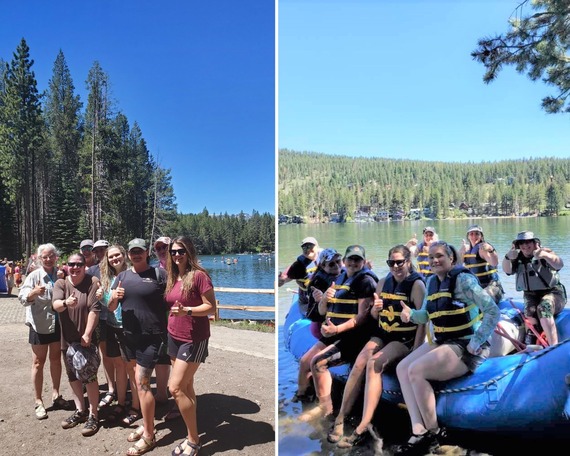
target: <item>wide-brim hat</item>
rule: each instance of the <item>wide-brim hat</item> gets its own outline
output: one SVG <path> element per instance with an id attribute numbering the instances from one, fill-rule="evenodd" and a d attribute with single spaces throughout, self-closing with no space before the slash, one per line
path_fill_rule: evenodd
<path id="1" fill-rule="evenodd" d="M 301 245 L 302 246 L 306 244 L 312 244 L 316 246 L 318 244 L 317 240 L 313 237 L 307 237 L 302 240 Z"/>
<path id="2" fill-rule="evenodd" d="M 531 240 L 535 242 L 540 242 L 540 239 L 536 237 L 532 231 L 523 231 L 518 233 L 516 238 L 513 241 L 516 247 L 521 241 L 526 241 Z"/>
<path id="3" fill-rule="evenodd" d="M 480 232 L 482 236 L 483 235 L 483 231 L 481 227 L 478 225 L 472 225 L 468 228 L 467 233 L 468 234 L 472 232 Z"/>
<path id="4" fill-rule="evenodd" d="M 365 254 L 365 248 L 360 245 L 352 245 L 348 247 L 347 248 L 345 254 L 345 258 L 348 258 L 353 256 L 357 256 L 365 260 L 366 259 Z"/>

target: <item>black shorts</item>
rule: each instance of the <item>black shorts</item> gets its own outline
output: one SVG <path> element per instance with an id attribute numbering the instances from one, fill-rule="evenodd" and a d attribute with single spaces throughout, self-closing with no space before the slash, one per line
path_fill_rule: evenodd
<path id="1" fill-rule="evenodd" d="M 136 335 L 125 333 L 125 352 L 127 360 L 135 360 L 137 365 L 150 369 L 154 369 L 159 357 L 159 352 L 165 348 L 166 344 L 163 340 L 163 336 L 159 334 L 153 335 Z"/>
<path id="2" fill-rule="evenodd" d="M 125 347 L 125 337 L 122 328 L 118 328 L 108 325 L 107 324 L 106 335 L 106 351 L 107 357 L 112 358 L 122 357 L 126 361 L 127 359 Z"/>
<path id="3" fill-rule="evenodd" d="M 203 363 L 208 355 L 208 339 L 193 343 L 185 342 L 174 339 L 169 333 L 168 338 L 168 354 L 170 358 L 175 358 L 186 362 Z"/>
<path id="4" fill-rule="evenodd" d="M 452 349 L 466 366 L 470 372 L 474 372 L 489 356 L 490 352 L 490 343 L 486 340 L 481 346 L 481 353 L 477 355 L 473 355 L 467 350 L 467 346 L 469 343 L 469 339 L 451 339 L 440 343 L 440 345 L 444 344 L 449 345 Z"/>
<path id="5" fill-rule="evenodd" d="M 97 339 L 98 341 L 102 342 L 107 340 L 107 321 L 105 320 L 99 319 L 97 329 L 96 327 Z"/>
<path id="6" fill-rule="evenodd" d="M 37 333 L 30 325 L 29 330 L 29 340 L 28 340 L 31 345 L 46 345 L 52 343 L 61 341 L 61 330 L 59 322 L 56 322 L 55 327 L 55 332 L 50 334 L 43 334 Z"/>

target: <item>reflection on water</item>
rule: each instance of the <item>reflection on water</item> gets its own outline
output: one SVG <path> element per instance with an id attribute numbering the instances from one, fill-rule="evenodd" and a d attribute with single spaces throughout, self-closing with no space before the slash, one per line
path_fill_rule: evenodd
<path id="1" fill-rule="evenodd" d="M 542 240 L 542 246 L 551 248 L 567 263 L 560 273 L 562 283 L 570 290 L 570 217 L 552 218 L 506 219 L 486 219 L 471 221 L 394 222 L 388 223 L 355 224 L 279 225 L 278 270 L 282 271 L 300 254 L 299 241 L 307 236 L 315 236 L 322 247 L 333 247 L 343 253 L 346 246 L 356 243 L 364 245 L 368 258 L 372 260 L 378 275 L 383 277 L 388 271 L 385 261 L 388 250 L 394 245 L 406 242 L 415 232 L 420 238 L 423 226 L 434 226 L 441 239 L 458 246 L 470 224 L 476 223 L 482 226 L 487 241 L 494 245 L 502 260 L 518 232 L 529 229 Z M 328 443 L 326 437 L 331 423 L 316 425 L 298 422 L 296 418 L 302 411 L 302 405 L 288 402 L 296 391 L 298 364 L 283 345 L 282 325 L 292 300 L 295 284 L 291 282 L 278 289 L 278 383 L 279 455 L 307 455 L 374 454 L 374 447 L 370 445 L 348 452 Z M 548 449 L 553 443 L 549 441 L 531 442 L 522 439 L 464 433 L 451 435 L 454 443 L 461 445 L 453 450 L 453 454 L 467 454 L 469 448 L 470 454 L 491 454 L 496 455 L 517 453 L 529 454 L 530 448 L 537 445 Z M 386 410 L 381 404 L 376 414 L 376 424 L 380 418 L 384 439 L 384 454 L 391 454 L 391 444 L 407 437 L 409 422 L 405 413 L 399 410 Z M 514 276 L 507 277 L 500 269 L 500 277 L 506 293 L 505 297 L 522 298 L 522 294 L 515 289 Z M 352 426 L 346 426 L 345 433 L 352 431 Z M 356 410 L 362 411 L 361 405 L 356 404 Z"/>
<path id="2" fill-rule="evenodd" d="M 227 255 L 222 258 L 231 260 L 230 265 L 223 261 L 221 256 L 200 256 L 201 264 L 211 275 L 214 287 L 261 289 L 274 289 L 275 265 L 274 256 L 268 255 L 246 254 L 248 255 Z M 275 294 L 231 293 L 216 292 L 216 297 L 221 305 L 273 306 L 275 306 Z M 274 319 L 276 314 L 268 312 L 258 312 L 220 309 L 220 318 L 253 319 Z"/>

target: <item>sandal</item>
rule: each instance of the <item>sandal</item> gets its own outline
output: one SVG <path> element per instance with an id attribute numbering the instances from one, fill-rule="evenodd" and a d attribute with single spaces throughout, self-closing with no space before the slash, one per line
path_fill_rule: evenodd
<path id="1" fill-rule="evenodd" d="M 188 440 L 186 438 L 185 440 L 178 444 L 174 449 L 171 454 L 171 456 L 178 456 L 182 454 L 184 450 L 184 446 L 188 444 Z"/>
<path id="2" fill-rule="evenodd" d="M 337 443 L 343 438 L 344 432 L 344 422 L 342 421 L 335 421 L 327 437 L 327 440 L 332 443 Z"/>
<path id="3" fill-rule="evenodd" d="M 122 417 L 126 414 L 126 405 L 116 404 L 112 410 L 108 413 L 107 418 L 109 421 L 114 422 L 121 418 Z"/>
<path id="4" fill-rule="evenodd" d="M 194 443 L 187 441 L 186 440 L 187 446 L 182 455 L 187 456 L 196 456 L 201 448 L 201 445 L 199 444 Z M 189 453 L 185 452 L 190 448 L 190 452 Z"/>
<path id="5" fill-rule="evenodd" d="M 40 403 L 35 405 L 35 415 L 38 420 L 42 420 L 48 418 L 48 415 L 44 406 L 43 403 Z"/>
<path id="6" fill-rule="evenodd" d="M 366 430 L 360 434 L 356 433 L 356 428 L 351 435 L 347 437 L 343 437 L 336 445 L 340 448 L 351 448 L 359 445 L 365 440 L 368 435 L 369 431 Z"/>
<path id="7" fill-rule="evenodd" d="M 137 441 L 141 439 L 143 435 L 144 431 L 144 426 L 142 425 L 137 427 L 134 431 L 130 433 L 127 439 L 127 441 L 132 443 Z"/>
<path id="8" fill-rule="evenodd" d="M 101 408 L 110 405 L 115 399 L 115 393 L 113 392 L 107 392 L 103 398 L 99 401 L 98 407 Z"/>
<path id="9" fill-rule="evenodd" d="M 135 408 L 131 408 L 124 418 L 122 419 L 122 423 L 129 426 L 133 424 L 139 419 L 142 417 L 141 412 Z"/>
<path id="10" fill-rule="evenodd" d="M 148 439 L 143 436 L 132 446 L 128 449 L 126 454 L 129 456 L 138 456 L 143 454 L 155 448 L 157 444 L 156 437 L 154 436 L 150 439 Z"/>

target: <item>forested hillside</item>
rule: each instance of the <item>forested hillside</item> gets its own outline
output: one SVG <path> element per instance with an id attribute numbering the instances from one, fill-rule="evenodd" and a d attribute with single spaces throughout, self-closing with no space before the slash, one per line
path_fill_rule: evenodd
<path id="1" fill-rule="evenodd" d="M 342 221 L 365 215 L 371 216 L 426 217 L 439 218 L 486 215 L 491 216 L 530 215 L 558 215 L 567 206 L 570 199 L 570 159 L 547 158 L 515 160 L 475 163 L 469 161 L 448 163 L 398 159 L 372 158 L 356 158 L 345 156 L 335 156 L 311 152 L 297 152 L 284 149 L 279 151 L 278 182 L 278 214 L 283 215 L 300 215 L 306 220 L 319 221 L 329 221 L 333 215 Z"/>
<path id="2" fill-rule="evenodd" d="M 0 59 L 0 214 L 0 256 L 15 259 L 30 255 L 40 243 L 52 242 L 65 254 L 77 249 L 81 240 L 86 238 L 101 239 L 125 244 L 134 237 L 142 237 L 149 241 L 163 235 L 189 234 L 203 250 L 198 253 L 217 253 L 249 251 L 268 251 L 274 248 L 274 216 L 269 214 L 209 215 L 206 211 L 195 216 L 178 214 L 169 169 L 162 168 L 148 149 L 142 132 L 136 121 L 132 122 L 119 110 L 110 89 L 112 85 L 109 76 L 96 60 L 86 76 L 87 100 L 82 101 L 76 91 L 63 51 L 56 57 L 46 93 L 39 93 L 27 42 L 23 38 L 9 63 Z M 237 232 L 245 227 L 245 233 Z"/>

